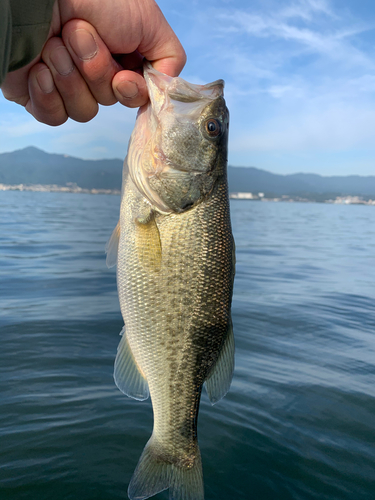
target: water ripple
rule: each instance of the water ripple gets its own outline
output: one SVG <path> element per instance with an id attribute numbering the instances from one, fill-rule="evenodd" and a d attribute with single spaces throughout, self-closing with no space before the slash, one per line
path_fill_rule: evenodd
<path id="1" fill-rule="evenodd" d="M 199 429 L 207 499 L 266 500 L 372 500 L 375 463 L 375 299 L 375 233 L 373 229 L 373 207 L 340 206 L 311 204 L 270 204 L 235 201 L 231 207 L 237 250 L 237 269 L 233 307 L 233 318 L 236 341 L 236 370 L 230 393 L 213 408 L 203 393 Z M 141 403 L 122 396 L 113 383 L 113 364 L 122 324 L 116 292 L 115 273 L 105 268 L 103 248 L 118 218 L 119 197 L 49 193 L 3 192 L 0 199 L 1 331 L 0 374 L 0 499 L 93 500 L 125 499 L 129 480 L 152 428 L 152 409 L 149 401 Z M 167 500 L 168 495 L 163 492 L 154 498 Z"/>

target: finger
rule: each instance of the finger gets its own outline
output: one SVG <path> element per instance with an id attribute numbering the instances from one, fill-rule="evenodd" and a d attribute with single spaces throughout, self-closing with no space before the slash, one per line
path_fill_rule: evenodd
<path id="1" fill-rule="evenodd" d="M 109 105 L 113 104 L 117 101 L 112 88 L 112 80 L 114 76 L 121 68 L 119 64 L 112 58 L 111 54 L 93 26 L 85 21 L 76 19 L 66 23 L 63 29 L 62 36 L 64 43 L 68 50 L 75 64 L 85 81 L 92 94 L 98 103 L 105 105 Z"/>
<path id="2" fill-rule="evenodd" d="M 114 77 L 112 83 L 113 90 L 116 97 L 120 103 L 130 108 L 139 107 L 147 103 L 148 99 L 148 92 L 145 80 L 141 75 L 133 71 L 124 70 L 117 73 Z"/>
<path id="3" fill-rule="evenodd" d="M 25 107 L 30 98 L 29 94 L 28 79 L 28 75 L 30 70 L 35 63 L 39 61 L 40 57 L 39 56 L 26 66 L 20 69 L 10 73 L 7 75 L 1 87 L 4 96 L 7 100 L 12 101 Z"/>
<path id="4" fill-rule="evenodd" d="M 63 101 L 65 109 L 69 117 L 78 122 L 86 122 L 90 120 L 97 114 L 98 110 L 97 102 L 80 73 L 77 69 L 72 59 L 61 38 L 54 37 L 49 39 L 44 48 L 42 54 L 42 58 L 50 70 L 56 87 Z"/>
<path id="5" fill-rule="evenodd" d="M 64 105 L 63 101 L 56 87 L 50 69 L 43 63 L 36 63 L 29 72 L 29 91 L 30 99 L 26 105 L 27 111 L 33 115 L 40 122 L 53 126 L 60 125 L 66 121 L 68 117 Z"/>
<path id="6" fill-rule="evenodd" d="M 112 8 L 108 12 L 103 8 L 92 8 L 92 2 L 62 2 L 60 10 L 63 24 L 74 17 L 79 17 L 92 23 L 97 29 L 111 53 L 118 54 L 130 53 L 137 50 L 151 62 L 156 69 L 171 76 L 178 76 L 186 62 L 186 54 L 180 42 L 154 0 L 132 0 L 126 1 L 113 2 Z"/>
<path id="7" fill-rule="evenodd" d="M 143 23 L 148 29 L 144 31 L 143 37 L 138 49 L 145 58 L 150 61 L 155 69 L 170 76 L 174 77 L 179 75 L 186 63 L 186 54 L 180 42 L 172 29 L 168 23 L 159 7 L 155 3 L 155 11 L 152 18 Z"/>
<path id="8" fill-rule="evenodd" d="M 147 103 L 148 99 L 148 90 L 143 75 L 143 69 L 144 57 L 137 51 L 132 52 L 134 53 L 114 56 L 117 61 L 125 71 L 117 72 L 112 81 L 112 87 L 115 95 L 120 103 L 130 108 L 139 107 Z"/>

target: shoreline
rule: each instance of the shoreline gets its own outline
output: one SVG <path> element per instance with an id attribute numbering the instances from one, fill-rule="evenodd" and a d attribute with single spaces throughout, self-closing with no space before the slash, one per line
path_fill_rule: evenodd
<path id="1" fill-rule="evenodd" d="M 50 185 L 34 184 L 27 184 L 9 185 L 0 183 L 0 191 L 22 191 L 45 192 L 57 192 L 85 194 L 93 194 L 95 195 L 99 194 L 120 195 L 122 190 L 103 189 L 91 188 L 93 189 L 82 188 L 73 183 L 69 183 L 65 186 L 61 186 L 54 184 Z"/>
<path id="2" fill-rule="evenodd" d="M 333 199 L 323 199 L 305 198 L 300 196 L 284 195 L 276 197 L 266 197 L 264 193 L 255 194 L 248 192 L 233 192 L 229 194 L 229 198 L 233 200 L 243 200 L 257 202 L 284 202 L 317 203 L 336 204 L 371 205 L 375 206 L 375 200 L 370 199 L 366 200 L 359 196 L 337 196 Z M 88 194 L 98 195 L 102 194 L 119 196 L 121 194 L 121 190 L 112 189 L 82 188 L 74 183 L 69 183 L 65 186 L 61 186 L 54 184 L 49 185 L 37 184 L 21 184 L 13 185 L 0 183 L 0 191 L 18 191 L 41 192 L 60 192 L 65 193 Z"/>

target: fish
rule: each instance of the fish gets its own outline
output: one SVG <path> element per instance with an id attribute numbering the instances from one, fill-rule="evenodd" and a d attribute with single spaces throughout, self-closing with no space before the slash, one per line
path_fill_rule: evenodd
<path id="1" fill-rule="evenodd" d="M 203 384 L 213 405 L 228 392 L 234 369 L 234 340 L 231 316 L 231 306 L 235 266 L 235 248 L 231 227 L 227 175 L 229 113 L 223 95 L 224 81 L 220 80 L 205 85 L 191 84 L 179 77 L 171 77 L 155 70 L 147 61 L 143 67 L 150 101 L 139 109 L 124 163 L 120 215 L 119 221 L 107 245 L 107 266 L 117 265 L 117 287 L 124 326 L 115 361 L 114 378 L 116 385 L 125 395 L 141 401 L 151 396 L 154 419 L 153 432 L 143 451 L 129 485 L 128 495 L 131 500 L 143 500 L 169 488 L 169 500 L 204 500 L 204 490 L 201 457 L 197 439 L 197 420 Z"/>

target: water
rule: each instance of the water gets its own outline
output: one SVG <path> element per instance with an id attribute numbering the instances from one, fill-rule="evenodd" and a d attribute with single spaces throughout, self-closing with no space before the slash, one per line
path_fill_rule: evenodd
<path id="1" fill-rule="evenodd" d="M 236 342 L 236 370 L 230 393 L 213 408 L 203 394 L 199 420 L 199 435 L 204 471 L 206 500 L 310 500 L 375 499 L 375 207 L 234 201 L 231 208 L 237 251 L 237 269 L 233 307 L 233 317 Z M 126 499 L 127 485 L 152 428 L 151 403 L 131 400 L 117 391 L 111 375 L 122 323 L 116 291 L 114 271 L 105 268 L 103 248 L 118 218 L 119 197 L 56 193 L 0 192 L 0 500 L 107 500 Z M 168 499 L 167 493 L 156 495 L 157 500 Z"/>

